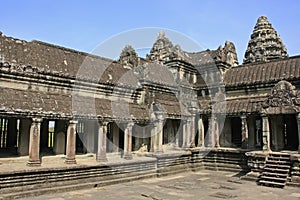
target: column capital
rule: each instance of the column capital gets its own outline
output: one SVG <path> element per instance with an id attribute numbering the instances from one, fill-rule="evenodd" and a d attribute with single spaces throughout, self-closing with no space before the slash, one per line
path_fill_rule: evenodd
<path id="1" fill-rule="evenodd" d="M 69 124 L 77 124 L 78 122 L 78 120 L 75 120 L 71 119 L 70 121 L 69 119 Z"/>
<path id="2" fill-rule="evenodd" d="M 247 115 L 242 115 L 239 117 L 243 120 L 247 119 Z"/>
<path id="3" fill-rule="evenodd" d="M 111 122 L 104 120 L 98 119 L 98 122 L 99 126 L 106 126 Z"/>
<path id="4" fill-rule="evenodd" d="M 32 117 L 32 122 L 35 123 L 41 123 L 43 120 L 43 118 L 34 117 L 33 119 Z"/>

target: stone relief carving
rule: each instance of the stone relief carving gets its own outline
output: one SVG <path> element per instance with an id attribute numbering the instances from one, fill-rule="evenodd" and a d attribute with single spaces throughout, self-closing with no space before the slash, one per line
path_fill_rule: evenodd
<path id="1" fill-rule="evenodd" d="M 300 99 L 299 92 L 297 92 L 296 88 L 290 83 L 286 81 L 281 81 L 278 83 L 272 88 L 271 93 L 265 103 L 263 107 L 275 107 L 294 106 L 299 106 L 300 104 Z"/>

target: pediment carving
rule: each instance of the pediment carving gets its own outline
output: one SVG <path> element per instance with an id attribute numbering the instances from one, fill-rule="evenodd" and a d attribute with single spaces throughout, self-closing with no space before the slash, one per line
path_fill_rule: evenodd
<path id="1" fill-rule="evenodd" d="M 262 106 L 266 108 L 271 107 L 290 107 L 299 106 L 300 104 L 299 92 L 296 89 L 292 84 L 286 81 L 280 81 L 272 88 L 271 93 L 266 101 L 264 106 Z"/>

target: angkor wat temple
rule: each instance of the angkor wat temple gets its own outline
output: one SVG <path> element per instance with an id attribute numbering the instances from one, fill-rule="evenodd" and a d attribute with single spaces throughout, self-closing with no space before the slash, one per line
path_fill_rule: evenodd
<path id="1" fill-rule="evenodd" d="M 0 85 L 1 89 L 0 102 L 0 157 L 28 156 L 27 168 L 43 165 L 42 158 L 51 155 L 65 155 L 65 165 L 76 166 L 76 155 L 90 153 L 102 164 L 108 162 L 110 153 L 132 161 L 135 154 L 156 159 L 153 169 L 159 170 L 161 165 L 167 171 L 183 168 L 199 169 L 204 168 L 224 170 L 241 170 L 249 173 L 245 177 L 254 179 L 259 178 L 262 184 L 280 185 L 300 183 L 299 163 L 300 159 L 300 56 L 289 57 L 281 39 L 266 17 L 262 16 L 257 21 L 246 50 L 243 63 L 239 65 L 234 44 L 228 41 L 217 49 L 198 52 L 187 52 L 171 42 L 164 33 L 159 33 L 156 41 L 146 58 L 140 58 L 129 44 L 123 49 L 118 60 L 113 60 L 38 41 L 27 42 L 0 34 Z"/>

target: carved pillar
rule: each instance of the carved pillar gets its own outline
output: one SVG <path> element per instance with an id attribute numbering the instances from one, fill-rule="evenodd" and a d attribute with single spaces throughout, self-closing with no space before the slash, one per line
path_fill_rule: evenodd
<path id="1" fill-rule="evenodd" d="M 66 152 L 66 156 L 65 163 L 68 164 L 76 164 L 75 153 L 76 155 L 76 125 L 78 122 L 74 120 L 70 120 L 69 123 L 67 131 L 67 141 Z"/>
<path id="2" fill-rule="evenodd" d="M 219 143 L 220 137 L 219 124 L 217 116 L 216 115 L 213 119 L 214 127 L 215 143 L 215 146 L 212 147 L 216 147 L 219 148 L 220 146 L 220 141 Z"/>
<path id="3" fill-rule="evenodd" d="M 269 120 L 267 115 L 262 115 L 263 131 L 262 129 L 263 139 L 263 151 L 268 151 L 272 150 L 270 148 L 270 133 L 269 124 Z"/>
<path id="4" fill-rule="evenodd" d="M 30 129 L 30 133 L 29 148 L 29 160 L 27 164 L 29 166 L 39 166 L 41 165 L 40 154 L 39 156 L 40 150 L 40 137 L 41 125 L 42 119 L 40 118 L 34 118 L 33 117 L 32 122 Z"/>
<path id="5" fill-rule="evenodd" d="M 124 132 L 124 154 L 123 158 L 126 159 L 132 159 L 132 129 L 134 125 L 134 123 L 128 123 L 126 128 Z"/>
<path id="6" fill-rule="evenodd" d="M 156 150 L 157 133 L 156 128 L 156 124 L 154 121 L 153 124 L 151 128 L 151 139 L 150 144 L 151 142 L 150 146 L 151 144 L 150 150 L 151 152 L 155 152 Z"/>
<path id="7" fill-rule="evenodd" d="M 208 139 L 207 144 L 208 147 L 214 147 L 215 145 L 215 137 L 213 131 L 214 133 L 214 123 L 213 116 L 212 116 L 208 118 L 209 129 L 207 133 L 208 134 L 208 138 L 206 139 Z"/>
<path id="8" fill-rule="evenodd" d="M 204 139 L 205 141 L 204 134 L 204 126 L 202 116 L 200 115 L 198 122 L 198 147 L 205 147 L 205 143 Z"/>
<path id="9" fill-rule="evenodd" d="M 157 142 L 157 152 L 163 152 L 163 146 L 162 148 L 163 144 L 163 122 L 165 122 L 161 119 L 158 120 L 158 124 L 157 128 L 158 126 L 157 135 L 158 135 Z"/>
<path id="10" fill-rule="evenodd" d="M 96 160 L 100 162 L 105 162 L 107 161 L 106 150 L 107 131 L 107 128 L 108 122 L 99 122 L 98 129 L 98 143 L 97 156 Z"/>
<path id="11" fill-rule="evenodd" d="M 247 149 L 248 147 L 248 131 L 247 118 L 244 114 L 242 117 L 241 115 L 241 126 L 242 142 L 242 147 L 243 149 Z"/>
<path id="12" fill-rule="evenodd" d="M 186 124 L 186 146 L 188 149 L 191 145 L 191 137 L 192 133 L 190 132 L 192 132 L 191 128 L 191 124 L 192 124 L 191 118 L 188 118 Z"/>
<path id="13" fill-rule="evenodd" d="M 300 112 L 297 116 L 297 120 L 298 130 L 298 142 L 299 144 L 298 149 L 298 153 L 300 153 Z"/>
<path id="14" fill-rule="evenodd" d="M 195 143 L 196 129 L 196 121 L 195 123 L 196 118 L 196 114 L 194 112 L 191 117 L 191 129 L 190 127 L 191 131 L 191 138 L 190 147 L 193 148 L 195 147 Z"/>
<path id="15" fill-rule="evenodd" d="M 187 147 L 187 121 L 183 121 L 182 130 L 182 147 L 185 148 Z"/>

